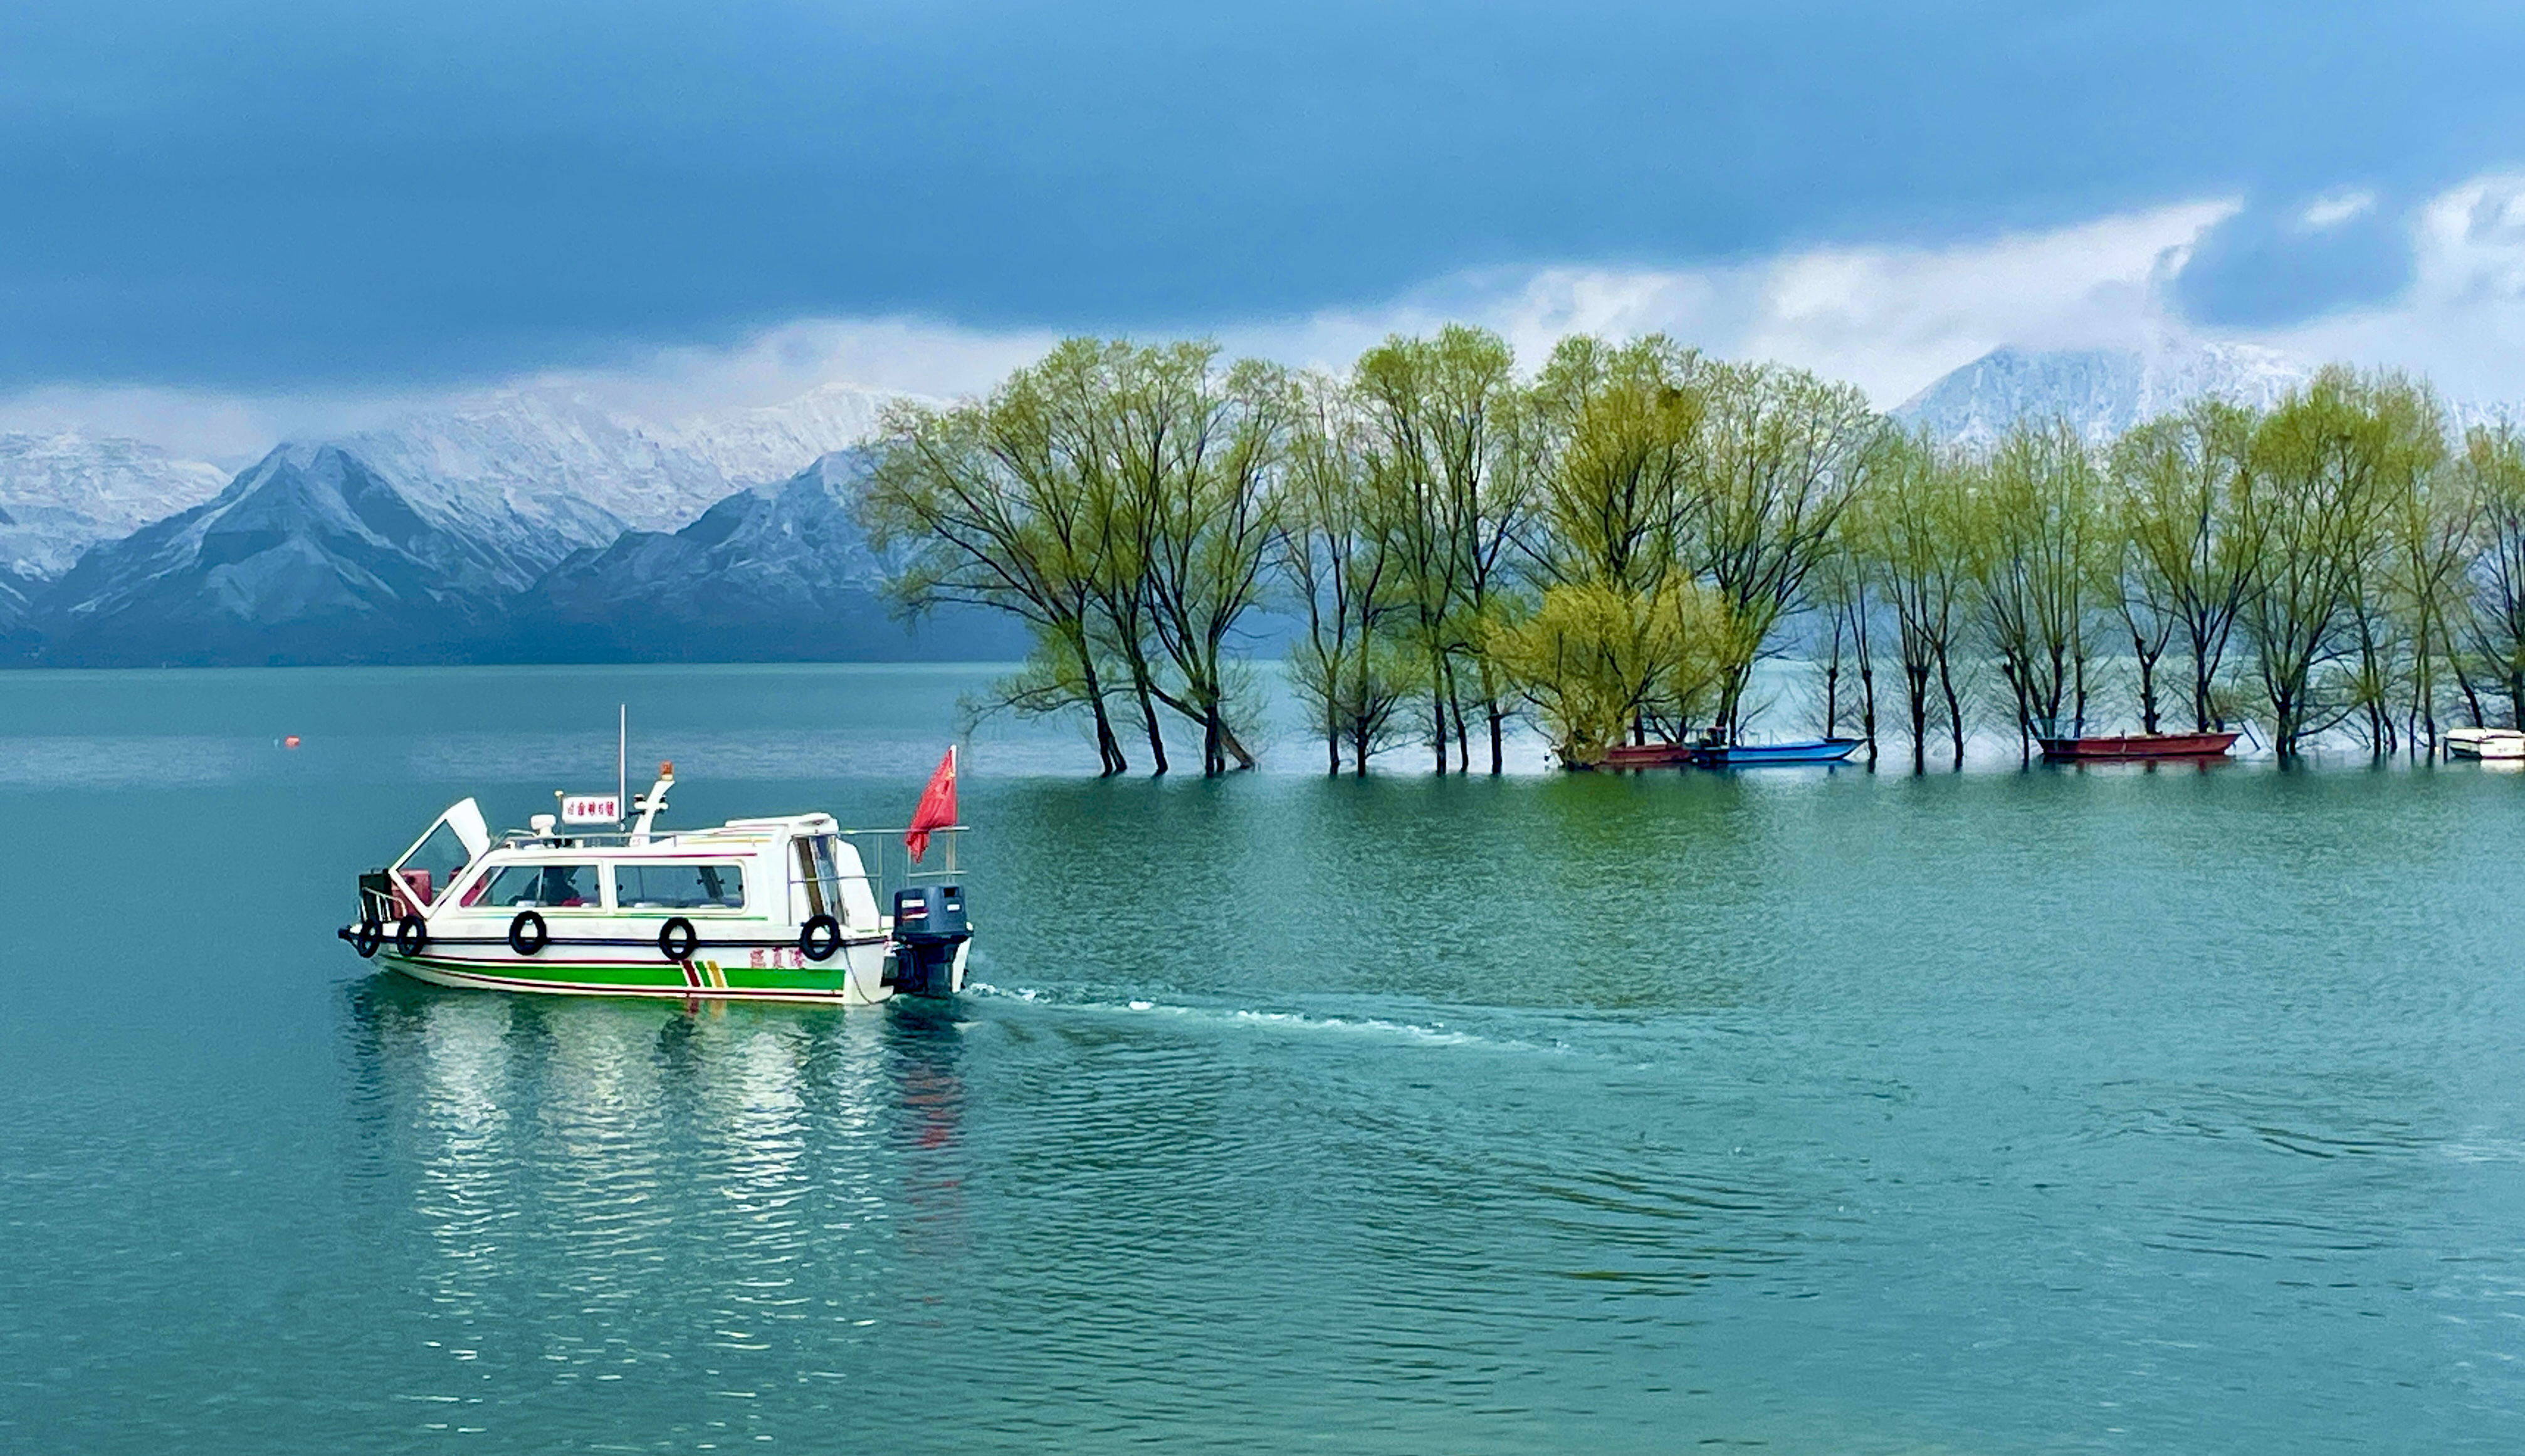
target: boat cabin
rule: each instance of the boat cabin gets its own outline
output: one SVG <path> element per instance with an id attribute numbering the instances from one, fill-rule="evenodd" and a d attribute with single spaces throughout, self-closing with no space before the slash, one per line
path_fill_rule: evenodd
<path id="1" fill-rule="evenodd" d="M 505 922 L 522 907 L 562 916 L 688 917 L 700 928 L 715 918 L 796 926 L 821 915 L 832 915 L 845 934 L 877 932 L 882 926 L 874 886 L 859 850 L 828 814 L 735 820 L 714 828 L 670 833 L 574 834 L 541 823 L 491 842 L 474 800 L 452 806 L 371 889 L 374 919 L 389 926 L 409 914 L 430 919 L 477 913 Z"/>

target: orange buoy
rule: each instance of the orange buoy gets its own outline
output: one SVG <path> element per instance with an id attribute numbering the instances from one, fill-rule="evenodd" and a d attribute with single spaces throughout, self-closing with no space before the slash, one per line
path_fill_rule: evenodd
<path id="1" fill-rule="evenodd" d="M 300 746 L 301 739 L 294 734 L 284 738 L 283 747 L 288 750 L 297 750 Z"/>

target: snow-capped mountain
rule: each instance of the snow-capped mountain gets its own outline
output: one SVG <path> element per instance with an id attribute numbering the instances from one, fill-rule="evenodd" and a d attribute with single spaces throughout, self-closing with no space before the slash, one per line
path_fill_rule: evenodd
<path id="1" fill-rule="evenodd" d="M 532 582 L 563 551 L 520 557 L 513 546 L 549 539 L 519 521 L 489 530 L 481 511 L 453 524 L 424 510 L 368 464 L 336 445 L 282 447 L 241 474 L 214 500 L 91 550 L 33 604 L 44 660 L 76 666 L 433 660 L 497 614 L 497 602 Z"/>
<path id="2" fill-rule="evenodd" d="M 915 626 L 897 620 L 882 595 L 886 570 L 851 513 L 870 462 L 866 451 L 829 453 L 785 482 L 736 491 L 676 533 L 627 531 L 608 547 L 576 554 L 553 569 L 509 610 L 515 632 L 500 654 L 523 660 L 791 660 L 906 658 L 950 642 L 949 655 L 1022 655 L 1025 634 L 1015 623 L 985 612 L 950 610 Z"/>
<path id="3" fill-rule="evenodd" d="M 762 484 L 787 480 L 803 464 L 869 441 L 876 435 L 884 408 L 905 396 L 844 384 L 829 384 L 797 399 L 772 407 L 731 410 L 686 417 L 665 427 L 670 442 L 709 461 L 727 480 Z"/>
<path id="4" fill-rule="evenodd" d="M 0 620 L 8 616 L 7 597 L 66 572 L 82 552 L 99 542 L 121 538 L 143 525 L 211 499 L 226 483 L 229 473 L 208 462 L 181 459 L 137 440 L 68 433 L 0 433 L 0 575 L 17 579 L 0 590 Z"/>
<path id="5" fill-rule="evenodd" d="M 910 655 L 924 640 L 892 619 L 878 592 L 882 571 L 849 514 L 866 458 L 847 448 L 870 437 L 891 395 L 831 385 L 784 406 L 716 412 L 658 425 L 563 390 L 522 390 L 473 398 L 337 438 L 282 444 L 209 499 L 78 554 L 57 552 L 0 588 L 0 633 L 20 655 L 62 664 L 479 660 L 577 656 L 715 659 Z M 125 515 L 145 513 L 136 491 Z"/>
<path id="6" fill-rule="evenodd" d="M 738 488 L 783 480 L 822 455 L 861 443 L 873 433 L 879 413 L 895 396 L 836 383 L 780 406 L 717 412 L 666 423 L 647 421 L 564 389 L 504 391 L 415 413 L 335 441 L 421 501 L 437 501 L 453 513 L 501 506 L 526 519 L 581 517 L 590 507 L 618 524 L 570 546 L 602 546 L 622 528 L 671 532 Z"/>
<path id="7" fill-rule="evenodd" d="M 2251 344 L 2169 339 L 2146 349 L 2026 352 L 2003 347 L 1940 378 L 1892 412 L 1897 419 L 1926 427 L 1935 437 L 1970 448 L 1987 447 L 2019 420 L 2065 419 L 2092 443 L 2101 444 L 2130 427 L 2210 395 L 2264 409 L 2312 376 L 2314 368 L 2272 350 Z"/>
<path id="8" fill-rule="evenodd" d="M 765 604 L 699 587 L 693 573 L 785 581 L 784 609 L 871 619 L 895 656 L 911 642 L 873 594 L 875 566 L 840 505 L 856 475 L 834 474 L 821 512 L 786 512 L 791 548 L 768 575 L 728 554 L 742 542 L 694 555 L 672 530 L 763 511 L 798 494 L 801 468 L 869 437 L 890 395 L 831 385 L 788 404 L 653 423 L 563 390 L 520 390 L 477 397 L 331 439 L 284 443 L 221 489 L 214 473 L 181 477 L 189 499 L 152 525 L 149 491 L 125 484 L 97 498 L 121 516 L 70 544 L 53 516 L 36 518 L 50 534 L 0 593 L 0 633 L 19 655 L 56 663 L 420 661 L 517 655 L 532 637 L 510 614 L 555 566 L 623 549 L 622 558 L 581 584 L 581 599 L 607 598 L 606 614 L 583 625 L 600 635 L 641 615 L 638 606 L 657 594 L 691 602 L 656 621 L 691 631 L 652 655 L 723 655 L 743 614 Z M 681 542 L 673 568 L 614 580 L 610 567 L 645 564 L 663 542 Z M 56 499 L 79 499 L 68 467 L 43 475 Z M 854 642 L 851 625 L 824 623 L 798 638 Z M 837 571 L 859 583 L 848 605 L 826 590 Z M 12 509 L 0 515 L 0 543 L 25 532 Z M 714 601 L 722 608 L 716 632 L 699 628 Z"/>

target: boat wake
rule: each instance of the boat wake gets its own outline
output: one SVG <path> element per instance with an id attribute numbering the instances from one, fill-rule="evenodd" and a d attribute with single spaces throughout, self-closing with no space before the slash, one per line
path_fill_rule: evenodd
<path id="1" fill-rule="evenodd" d="M 1085 999 L 1031 988 L 1005 988 L 969 981 L 964 990 L 967 995 L 1003 998 L 1088 1015 L 1161 1018 L 1191 1025 L 1293 1035 L 1366 1039 L 1407 1044 L 1478 1047 L 1509 1051 L 1548 1052 L 1559 1048 L 1487 1037 L 1436 1023 L 1425 1024 L 1375 1017 L 1317 1016 L 1296 1012 L 1180 1004 L 1136 998 L 1122 1001 Z"/>

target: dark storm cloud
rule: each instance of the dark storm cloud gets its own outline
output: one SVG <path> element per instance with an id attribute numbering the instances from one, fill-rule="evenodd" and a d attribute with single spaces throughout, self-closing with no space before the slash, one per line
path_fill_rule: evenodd
<path id="1" fill-rule="evenodd" d="M 2382 302 L 2399 293 L 2411 280 L 2414 263 L 2407 218 L 2401 210 L 2365 203 L 2345 217 L 2330 216 L 2354 203 L 2298 200 L 2284 207 L 2253 206 L 2209 230 L 2174 282 L 2177 301 L 2190 317 L 2209 325 L 2253 328 L 2286 326 L 2349 307 Z"/>
<path id="2" fill-rule="evenodd" d="M 1827 239 L 1934 242 L 2192 196 L 2314 194 L 2354 176 L 2414 193 L 2513 157 L 2525 121 L 2519 19 L 2500 7 L 1807 5 L 1279 4 L 1263 6 L 719 3 L 392 0 L 356 6 L 40 1 L 0 11 L 0 385 L 65 377 L 259 384 L 427 379 L 599 358 L 628 341 L 707 341 L 798 315 L 914 311 L 978 324 L 1125 325 L 1213 320 L 1381 298 L 1445 271 L 1501 261 L 1708 261 Z M 2198 282 L 2209 310 L 2254 304 L 2210 269 Z"/>

